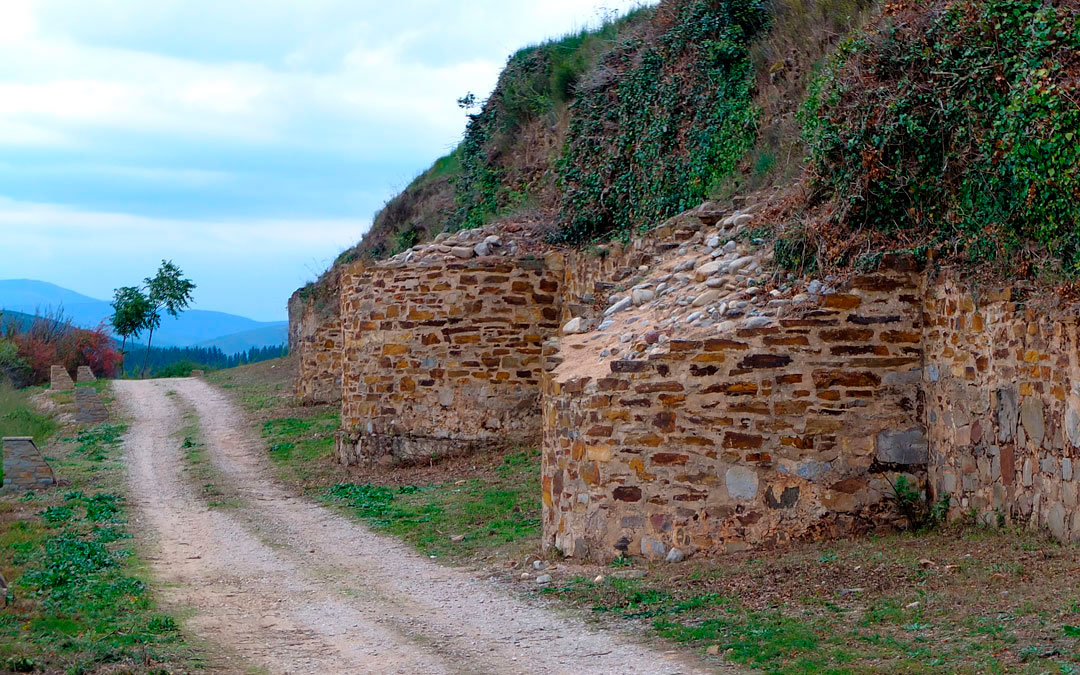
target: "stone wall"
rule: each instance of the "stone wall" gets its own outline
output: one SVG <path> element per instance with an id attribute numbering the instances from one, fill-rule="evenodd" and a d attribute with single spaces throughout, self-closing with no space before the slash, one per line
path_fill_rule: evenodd
<path id="1" fill-rule="evenodd" d="M 66 368 L 61 365 L 52 365 L 50 372 L 50 390 L 54 392 L 70 391 L 75 388 L 75 384 Z"/>
<path id="2" fill-rule="evenodd" d="M 562 257 L 554 253 L 546 258 L 516 257 L 430 258 L 409 264 L 353 265 L 342 276 L 343 389 L 342 428 L 337 451 L 342 462 L 405 462 L 469 452 L 488 445 L 534 444 L 540 435 L 539 393 L 544 361 L 544 342 L 559 331 Z"/>
<path id="3" fill-rule="evenodd" d="M 75 392 L 76 414 L 76 422 L 80 424 L 99 424 L 109 420 L 109 412 L 95 389 L 91 387 L 76 387 Z"/>
<path id="4" fill-rule="evenodd" d="M 684 552 L 714 553 L 777 545 L 793 539 L 827 537 L 859 530 L 893 518 L 886 476 L 902 470 L 920 481 L 927 459 L 927 441 L 922 423 L 921 376 L 921 277 L 907 260 L 890 259 L 882 273 L 854 278 L 844 290 L 824 297 L 819 308 L 711 339 L 671 342 L 667 351 L 642 360 L 611 361 L 604 376 L 561 379 L 557 371 L 545 379 L 543 461 L 544 547 L 555 546 L 568 555 L 610 559 L 623 551 L 657 558 L 676 546 Z"/>
<path id="5" fill-rule="evenodd" d="M 19 492 L 48 488 L 56 484 L 54 474 L 31 437 L 6 437 L 2 439 L 4 476 L 3 491 Z"/>
<path id="6" fill-rule="evenodd" d="M 1048 527 L 1059 539 L 1080 539 L 1077 474 L 1074 468 L 1080 446 L 1080 349 L 1076 314 L 1025 308 L 1021 302 L 1023 295 L 1017 288 L 987 291 L 971 285 L 954 275 L 947 275 L 933 283 L 927 292 L 925 341 L 927 358 L 924 381 L 931 452 L 930 476 L 935 495 L 951 494 L 954 515 L 975 512 L 985 523 L 1015 522 Z"/>
<path id="7" fill-rule="evenodd" d="M 331 404 L 341 400 L 342 384 L 343 342 L 341 317 L 338 312 L 340 305 L 338 280 L 336 276 L 326 289 L 322 285 L 306 294 L 299 291 L 293 295 L 289 302 L 289 345 L 291 354 L 295 354 L 298 364 L 294 390 L 301 405 Z M 325 296 L 329 293 L 335 297 L 329 299 Z"/>
<path id="8" fill-rule="evenodd" d="M 84 365 L 77 368 L 77 381 L 80 383 L 87 383 L 96 381 L 96 378 L 90 367 Z"/>

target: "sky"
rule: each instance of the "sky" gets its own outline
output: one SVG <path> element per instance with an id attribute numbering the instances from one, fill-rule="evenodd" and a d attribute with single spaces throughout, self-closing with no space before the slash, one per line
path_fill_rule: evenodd
<path id="1" fill-rule="evenodd" d="M 323 271 L 341 251 L 360 239 L 378 208 L 460 140 L 466 117 L 455 101 L 469 91 L 485 98 L 509 55 L 520 47 L 597 23 L 605 15 L 643 4 L 635 0 L 199 0 L 0 0 L 0 279 L 28 278 L 46 281 L 106 300 L 117 286 L 137 284 L 168 257 L 198 284 L 195 306 L 268 321 L 285 319 L 285 303 L 293 291 Z"/>

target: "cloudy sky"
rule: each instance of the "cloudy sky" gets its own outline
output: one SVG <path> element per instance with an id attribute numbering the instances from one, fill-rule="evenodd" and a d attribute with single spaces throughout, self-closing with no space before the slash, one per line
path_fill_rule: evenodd
<path id="1" fill-rule="evenodd" d="M 152 273 L 161 258 L 172 258 L 198 283 L 197 306 L 269 320 L 284 319 L 288 294 L 323 270 L 340 250 L 358 241 L 380 205 L 459 140 L 465 121 L 455 99 L 468 92 L 487 95 L 508 55 L 521 46 L 597 22 L 607 12 L 622 12 L 640 0 L 211 0 L 0 0 L 0 278 L 38 278 L 102 299 Z"/>

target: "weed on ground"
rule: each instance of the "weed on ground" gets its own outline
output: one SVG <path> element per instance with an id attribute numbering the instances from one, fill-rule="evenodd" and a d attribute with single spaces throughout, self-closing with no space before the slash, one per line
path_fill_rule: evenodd
<path id="1" fill-rule="evenodd" d="M 0 615 L 0 670 L 11 672 L 188 672 L 200 665 L 194 650 L 187 645 L 175 619 L 157 608 L 143 569 L 132 545 L 119 451 L 125 425 L 107 424 L 72 431 L 62 440 L 49 442 L 49 434 L 34 434 L 64 485 L 52 490 L 0 497 L 0 568 L 9 584 L 9 595 Z M 49 418 L 40 428 L 56 429 L 55 420 Z M 41 415 L 27 407 L 19 415 Z"/>

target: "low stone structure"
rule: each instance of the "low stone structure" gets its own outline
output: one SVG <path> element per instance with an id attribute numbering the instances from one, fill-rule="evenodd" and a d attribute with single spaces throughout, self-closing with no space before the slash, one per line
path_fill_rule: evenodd
<path id="1" fill-rule="evenodd" d="M 91 387 L 77 387 L 75 391 L 76 413 L 76 422 L 80 424 L 98 424 L 108 421 L 109 413 L 96 390 Z"/>
<path id="2" fill-rule="evenodd" d="M 290 322 L 289 339 L 290 353 L 296 355 L 298 365 L 294 388 L 297 398 L 302 405 L 330 404 L 341 401 L 342 393 L 343 355 L 343 337 L 340 313 L 340 273 L 336 272 L 332 279 L 319 289 L 301 289 L 291 297 L 288 305 Z"/>
<path id="3" fill-rule="evenodd" d="M 52 365 L 50 372 L 50 390 L 53 392 L 59 392 L 70 391 L 75 388 L 75 384 L 66 368 L 61 365 Z"/>
<path id="4" fill-rule="evenodd" d="M 890 481 L 902 471 L 921 484 L 927 460 L 927 439 L 920 414 L 921 334 L 920 277 L 908 261 L 893 258 L 881 273 L 856 277 L 840 292 L 824 296 L 820 305 L 799 315 L 756 323 L 713 338 L 671 341 L 666 349 L 644 359 L 611 361 L 603 376 L 563 376 L 575 368 L 562 366 L 550 374 L 544 390 L 543 515 L 544 544 L 570 555 L 609 559 L 623 553 L 662 558 L 670 548 L 711 553 L 775 546 L 797 538 L 834 537 L 893 520 Z"/>
<path id="5" fill-rule="evenodd" d="M 96 381 L 96 377 L 88 365 L 78 366 L 77 373 L 77 383 L 88 383 Z"/>
<path id="6" fill-rule="evenodd" d="M 56 480 L 52 470 L 42 455 L 31 437 L 6 437 L 2 439 L 3 449 L 3 466 L 4 472 L 3 491 L 19 492 L 44 489 L 56 485 Z"/>
<path id="7" fill-rule="evenodd" d="M 454 255 L 411 265 L 354 265 L 344 272 L 341 289 L 344 344 L 342 428 L 337 452 L 342 463 L 403 462 L 468 453 L 487 446 L 534 442 L 540 435 L 539 383 L 544 364 L 544 340 L 557 334 L 559 323 L 558 296 L 562 257 L 509 259 L 489 256 L 462 259 Z"/>
<path id="8" fill-rule="evenodd" d="M 205 375 L 205 371 L 201 369 L 193 369 L 191 372 L 191 377 L 196 378 L 203 378 Z"/>
<path id="9" fill-rule="evenodd" d="M 954 516 L 974 511 L 985 523 L 1009 522 L 1048 527 L 1059 539 L 1080 540 L 1077 461 L 1080 454 L 1080 339 L 1076 312 L 1048 311 L 1025 308 L 1023 288 L 989 290 L 971 285 L 957 275 L 948 274 L 930 286 L 926 303 L 926 339 L 927 363 L 924 379 L 931 447 L 930 472 L 935 495 L 951 494 Z"/>

